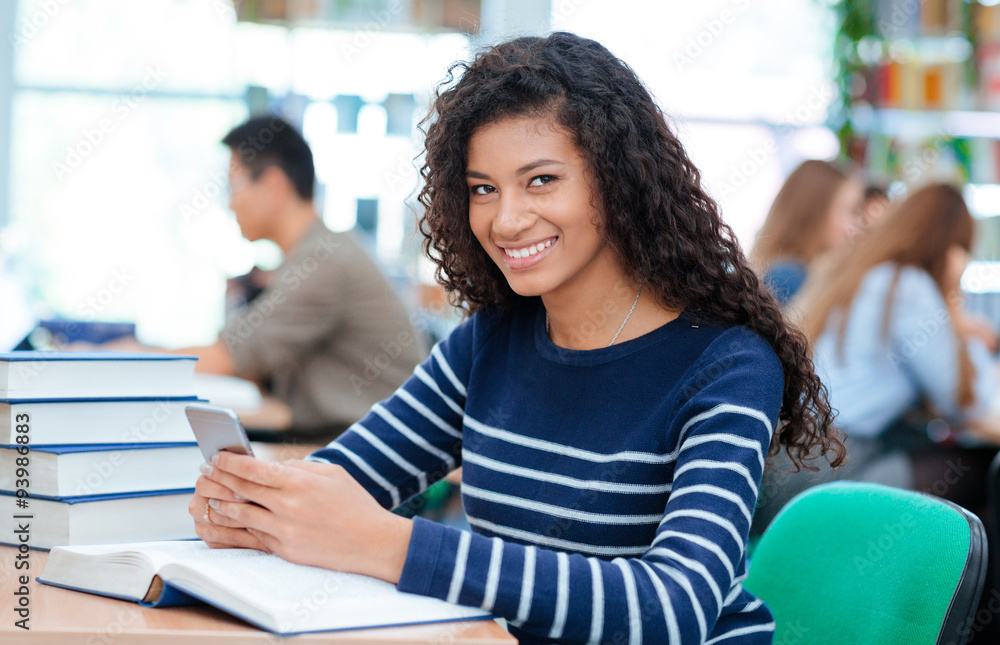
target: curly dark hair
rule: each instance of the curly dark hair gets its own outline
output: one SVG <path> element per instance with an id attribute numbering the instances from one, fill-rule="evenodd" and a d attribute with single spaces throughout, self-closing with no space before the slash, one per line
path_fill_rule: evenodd
<path id="1" fill-rule="evenodd" d="M 717 205 L 701 186 L 701 177 L 655 101 L 631 68 L 595 41 L 558 31 L 546 37 L 521 37 L 484 50 L 470 63 L 455 63 L 438 89 L 431 111 L 421 125 L 426 135 L 422 175 L 424 183 L 418 197 L 425 210 L 419 224 L 426 251 L 438 265 L 437 276 L 455 304 L 473 313 L 487 306 L 513 307 L 520 299 L 474 235 L 469 224 L 469 194 L 466 177 L 469 140 L 480 127 L 514 116 L 552 117 L 570 133 L 595 179 L 600 224 L 627 276 L 648 286 L 665 309 L 689 309 L 702 319 L 726 325 L 744 325 L 768 341 L 782 363 L 785 377 L 782 408 L 770 451 L 771 456 L 784 446 L 797 469 L 823 454 L 835 467 L 845 460 L 841 434 L 833 429 L 826 388 L 815 374 L 806 337 L 785 321 L 777 304 L 748 263 L 731 228 L 723 222 Z"/>

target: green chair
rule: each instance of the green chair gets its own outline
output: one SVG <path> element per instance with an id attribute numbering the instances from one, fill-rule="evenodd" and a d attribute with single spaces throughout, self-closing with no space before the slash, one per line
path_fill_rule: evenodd
<path id="1" fill-rule="evenodd" d="M 745 587 L 763 600 L 775 615 L 777 630 L 774 644 L 799 644 L 960 645 L 966 642 L 985 580 L 988 552 L 985 531 L 979 519 L 965 509 L 934 496 L 873 484 L 850 482 L 837 482 L 818 486 L 798 495 L 780 512 L 764 534 L 753 555 Z"/>

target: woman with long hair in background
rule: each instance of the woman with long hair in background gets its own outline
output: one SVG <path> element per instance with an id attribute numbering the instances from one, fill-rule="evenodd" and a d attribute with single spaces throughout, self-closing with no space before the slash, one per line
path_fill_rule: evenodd
<path id="1" fill-rule="evenodd" d="M 830 162 L 818 160 L 808 160 L 801 163 L 788 177 L 772 203 L 766 219 L 756 236 L 750 255 L 751 261 L 781 305 L 785 305 L 793 298 L 806 280 L 814 263 L 829 252 L 843 247 L 865 227 L 861 210 L 864 188 L 858 181 Z"/>
<path id="2" fill-rule="evenodd" d="M 836 426 L 847 434 L 848 464 L 838 471 L 788 473 L 779 460 L 767 473 L 755 522 L 755 533 L 763 530 L 783 504 L 804 488 L 833 478 L 862 480 L 935 492 L 973 510 L 980 510 L 985 502 L 985 473 L 995 449 L 979 450 L 936 446 L 928 436 L 928 426 L 942 428 L 940 420 L 986 442 L 1000 446 L 1000 428 L 989 408 L 997 387 L 997 366 L 989 351 L 996 346 L 996 331 L 963 309 L 959 282 L 972 249 L 974 222 L 959 190 L 946 184 L 932 184 L 914 192 L 866 233 L 838 263 L 812 276 L 792 306 L 800 328 L 813 343 L 817 371 L 830 393 L 831 406 L 837 411 Z M 962 458 L 963 475 L 945 489 L 933 485 L 945 477 L 949 461 Z"/>

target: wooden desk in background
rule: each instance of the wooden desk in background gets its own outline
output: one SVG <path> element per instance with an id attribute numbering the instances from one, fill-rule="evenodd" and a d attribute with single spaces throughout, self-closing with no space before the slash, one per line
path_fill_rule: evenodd
<path id="1" fill-rule="evenodd" d="M 283 639 L 255 628 L 225 613 L 208 606 L 180 607 L 153 609 L 140 606 L 136 603 L 53 587 L 36 582 L 35 578 L 41 574 L 48 557 L 48 552 L 30 551 L 29 589 L 30 631 L 25 631 L 13 625 L 19 618 L 13 610 L 17 600 L 18 578 L 24 571 L 14 569 L 16 548 L 0 546 L 0 642 L 4 645 L 235 645 L 296 645 L 341 644 L 353 643 L 359 645 L 432 643 L 436 644 L 509 645 L 518 642 L 494 621 L 474 621 L 310 634 Z"/>
<path id="2" fill-rule="evenodd" d="M 249 409 L 238 409 L 234 410 L 238 415 L 244 427 L 248 430 L 283 431 L 290 429 L 292 421 L 291 410 L 283 401 L 268 395 L 263 395 L 259 408 Z"/>

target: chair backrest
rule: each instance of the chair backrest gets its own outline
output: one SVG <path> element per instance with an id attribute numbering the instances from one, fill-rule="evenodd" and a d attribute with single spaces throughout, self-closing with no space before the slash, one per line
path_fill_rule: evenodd
<path id="1" fill-rule="evenodd" d="M 979 519 L 961 507 L 936 497 L 875 484 L 840 482 L 818 486 L 798 496 L 781 511 L 764 534 L 753 555 L 745 587 L 764 601 L 774 614 L 777 626 L 775 644 L 876 643 L 883 645 L 963 644 L 969 633 L 985 579 L 987 558 L 986 533 Z"/>
<path id="2" fill-rule="evenodd" d="M 1000 544 L 997 540 L 997 531 L 1000 531 L 1000 453 L 999 451 L 992 461 L 988 471 L 987 481 L 989 508 L 990 517 L 996 530 L 991 531 L 994 542 L 991 546 L 991 552 L 995 556 L 991 563 L 994 580 L 1000 582 L 1000 563 L 996 556 L 1000 551 Z"/>

